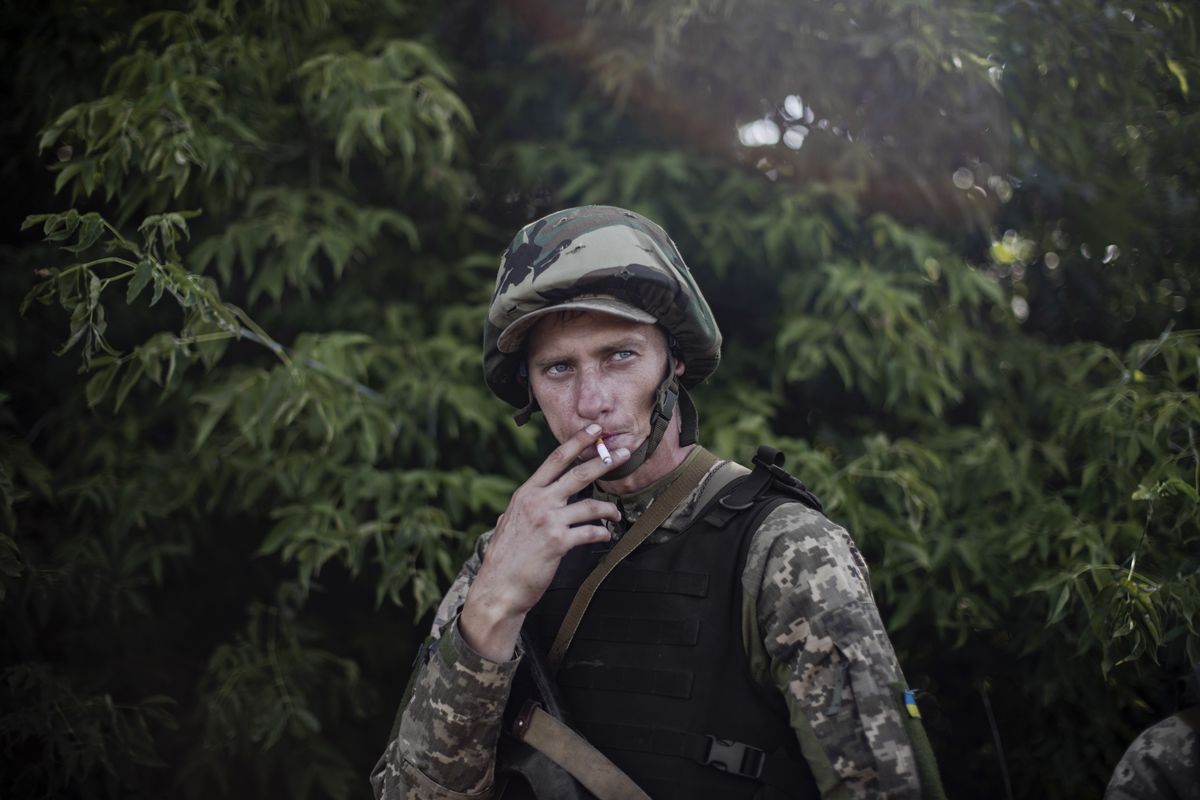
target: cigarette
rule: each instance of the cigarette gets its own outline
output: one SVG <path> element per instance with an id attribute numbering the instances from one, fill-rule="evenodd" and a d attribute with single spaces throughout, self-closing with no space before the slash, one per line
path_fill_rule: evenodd
<path id="1" fill-rule="evenodd" d="M 595 441 L 595 446 L 600 458 L 605 465 L 611 465 L 613 461 L 612 457 L 604 442 L 602 437 L 597 437 Z"/>

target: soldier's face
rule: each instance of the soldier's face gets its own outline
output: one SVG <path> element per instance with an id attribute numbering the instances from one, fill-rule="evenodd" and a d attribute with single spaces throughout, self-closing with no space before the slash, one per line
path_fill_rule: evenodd
<path id="1" fill-rule="evenodd" d="M 591 423 L 601 424 L 607 448 L 625 447 L 632 451 L 650 434 L 650 417 L 656 392 L 665 375 L 668 357 L 666 335 L 655 325 L 630 321 L 607 314 L 591 312 L 566 313 L 545 318 L 532 329 L 527 340 L 527 365 L 533 392 L 555 438 L 561 443 Z M 595 451 L 590 448 L 584 457 L 595 457 Z M 681 362 L 676 369 L 681 375 L 685 366 Z"/>

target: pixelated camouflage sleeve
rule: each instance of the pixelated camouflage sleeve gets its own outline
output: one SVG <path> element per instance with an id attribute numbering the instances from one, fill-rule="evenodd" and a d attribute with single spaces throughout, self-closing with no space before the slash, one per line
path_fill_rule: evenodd
<path id="1" fill-rule="evenodd" d="M 1104 800 L 1147 800 L 1161 798 L 1165 800 L 1200 800 L 1200 707 L 1193 707 L 1176 714 L 1143 731 L 1128 748 L 1115 770 L 1104 795 Z"/>
<path id="2" fill-rule="evenodd" d="M 823 797 L 902 798 L 921 797 L 921 785 L 897 687 L 904 686 L 904 679 L 871 593 L 865 563 L 846 531 L 818 513 L 800 504 L 788 503 L 772 511 L 754 535 L 742 580 L 746 598 L 744 633 L 752 667 L 761 682 L 774 684 L 783 694 L 804 755 L 812 768 Z"/>
<path id="3" fill-rule="evenodd" d="M 436 614 L 432 631 L 416 664 L 395 734 L 370 776 L 375 795 L 380 800 L 442 800 L 491 797 L 496 745 L 500 734 L 502 716 L 518 661 L 493 662 L 474 652 L 459 635 L 457 620 L 471 582 L 477 573 L 487 538 L 486 533 L 443 599 Z"/>

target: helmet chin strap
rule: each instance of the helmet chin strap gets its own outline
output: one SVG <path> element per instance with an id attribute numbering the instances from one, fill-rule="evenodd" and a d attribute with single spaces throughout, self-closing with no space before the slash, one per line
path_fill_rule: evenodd
<path id="1" fill-rule="evenodd" d="M 698 414 L 690 395 L 679 383 L 676 371 L 678 361 L 673 353 L 669 353 L 666 375 L 657 390 L 655 403 L 651 413 L 650 434 L 632 453 L 626 462 L 603 475 L 599 480 L 617 480 L 632 474 L 654 453 L 666 433 L 677 406 L 680 412 L 680 446 L 685 447 L 696 443 L 698 436 Z M 539 408 L 530 386 L 528 403 L 512 416 L 518 425 L 524 425 Z"/>
<path id="2" fill-rule="evenodd" d="M 525 385 L 528 395 L 528 401 L 526 405 L 513 414 L 513 419 L 518 426 L 522 426 L 528 423 L 533 414 L 540 410 L 538 403 L 533 394 L 531 382 L 529 381 L 527 367 L 523 360 L 519 367 L 519 381 Z"/>

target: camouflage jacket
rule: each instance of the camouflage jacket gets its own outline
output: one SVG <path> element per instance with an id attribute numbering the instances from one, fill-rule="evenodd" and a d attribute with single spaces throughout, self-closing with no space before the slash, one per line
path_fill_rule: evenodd
<path id="1" fill-rule="evenodd" d="M 743 574 L 743 638 L 752 672 L 763 685 L 774 685 L 785 698 L 799 742 L 824 798 L 905 798 L 922 796 L 910 730 L 915 720 L 907 719 L 901 698 L 904 679 L 870 591 L 866 565 L 847 531 L 800 503 L 787 503 L 774 510 L 754 533 Z M 521 654 L 509 662 L 494 663 L 471 651 L 458 632 L 457 617 L 487 545 L 486 533 L 439 606 L 423 664 L 417 665 L 395 733 L 370 778 L 379 800 L 438 800 L 492 797 L 494 755 L 510 684 Z M 747 470 L 731 462 L 719 462 L 650 539 L 661 541 L 685 530 L 715 488 Z M 619 503 L 628 527 L 673 477 L 675 472 L 635 495 L 622 497 L 599 496 Z"/>
<path id="2" fill-rule="evenodd" d="M 1177 713 L 1142 732 L 1128 748 L 1114 772 L 1104 796 L 1106 800 L 1200 800 L 1200 707 L 1194 707 Z"/>

